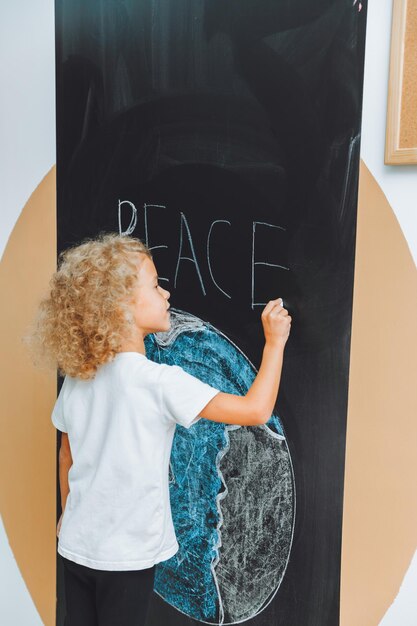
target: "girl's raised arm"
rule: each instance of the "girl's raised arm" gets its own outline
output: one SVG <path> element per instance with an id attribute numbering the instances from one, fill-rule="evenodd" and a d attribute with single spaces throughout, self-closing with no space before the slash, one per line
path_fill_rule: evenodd
<path id="1" fill-rule="evenodd" d="M 287 310 L 282 306 L 282 298 L 268 302 L 262 314 L 262 320 L 265 337 L 265 344 L 261 364 L 257 375 L 246 395 L 242 396 L 220 392 L 208 403 L 200 413 L 202 417 L 213 421 L 244 426 L 264 424 L 270 419 L 278 393 L 282 369 L 284 348 L 290 332 L 291 320 Z"/>

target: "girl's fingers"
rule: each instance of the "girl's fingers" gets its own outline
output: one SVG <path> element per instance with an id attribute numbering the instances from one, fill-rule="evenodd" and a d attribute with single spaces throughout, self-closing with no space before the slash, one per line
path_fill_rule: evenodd
<path id="1" fill-rule="evenodd" d="M 266 315 L 271 312 L 274 307 L 279 306 L 282 301 L 282 299 L 280 298 L 278 299 L 269 301 L 265 307 L 262 313 Z"/>
<path id="2" fill-rule="evenodd" d="M 288 315 L 288 311 L 280 304 L 278 303 L 274 305 L 271 311 L 271 313 L 274 313 L 274 315 L 281 314 L 283 315 L 281 316 L 286 316 Z"/>
<path id="3" fill-rule="evenodd" d="M 282 310 L 283 308 L 282 300 L 280 297 L 279 299 L 272 301 L 271 302 L 271 310 L 277 309 Z"/>
<path id="4" fill-rule="evenodd" d="M 283 307 L 283 302 L 282 298 L 277 298 L 279 299 L 269 301 L 262 312 L 262 316 L 264 323 L 268 317 L 276 319 L 280 315 L 291 325 L 292 318 L 289 315 L 288 310 Z"/>

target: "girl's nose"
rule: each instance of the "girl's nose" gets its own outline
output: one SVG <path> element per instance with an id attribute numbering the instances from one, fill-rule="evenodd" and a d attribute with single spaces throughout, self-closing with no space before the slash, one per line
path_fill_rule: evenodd
<path id="1" fill-rule="evenodd" d="M 170 296 L 170 292 L 168 290 L 164 290 L 166 299 L 168 299 Z"/>

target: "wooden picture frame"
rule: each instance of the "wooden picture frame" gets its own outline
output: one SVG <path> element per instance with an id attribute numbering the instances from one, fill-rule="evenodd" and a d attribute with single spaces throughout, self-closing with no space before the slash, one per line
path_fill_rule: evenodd
<path id="1" fill-rule="evenodd" d="M 417 74 L 417 0 L 393 0 L 393 11 L 391 41 L 390 76 L 389 81 L 385 154 L 385 164 L 417 164 L 417 82 L 416 78 Z"/>

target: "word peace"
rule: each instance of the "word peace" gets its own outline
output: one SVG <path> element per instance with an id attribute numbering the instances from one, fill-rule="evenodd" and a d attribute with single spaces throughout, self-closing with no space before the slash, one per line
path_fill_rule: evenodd
<path id="1" fill-rule="evenodd" d="M 176 288 L 180 265 L 184 261 L 190 261 L 194 264 L 196 273 L 203 295 L 207 294 L 196 253 L 192 235 L 186 215 L 180 211 L 179 238 L 178 252 L 174 280 L 174 286 Z M 271 228 L 285 231 L 286 229 L 280 226 L 259 221 L 252 221 L 252 230 L 251 271 L 251 308 L 258 306 L 264 306 L 267 302 L 256 302 L 255 268 L 260 265 L 278 268 L 282 270 L 289 270 L 289 268 L 283 265 L 271 263 L 258 259 L 256 247 L 256 233 L 259 228 Z M 128 200 L 118 200 L 118 215 L 119 235 L 131 235 L 136 228 L 138 216 L 135 204 Z M 216 231 L 221 224 L 231 226 L 231 221 L 222 219 L 216 219 L 210 225 L 207 233 L 205 258 L 210 278 L 217 289 L 226 297 L 231 299 L 231 295 L 219 283 L 219 277 L 214 275 L 211 260 L 211 243 Z M 166 205 L 143 203 L 144 227 L 144 243 L 152 250 L 169 247 L 167 245 L 149 246 L 148 217 L 149 210 L 166 208 Z M 126 216 L 121 215 L 127 211 L 130 212 L 130 224 L 124 231 L 122 225 L 122 216 L 126 221 Z M 191 256 L 184 255 L 184 248 L 187 242 Z M 168 277 L 159 279 L 169 281 Z"/>

